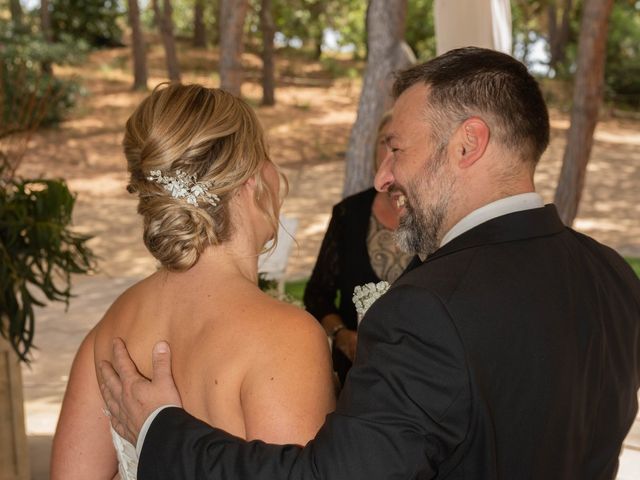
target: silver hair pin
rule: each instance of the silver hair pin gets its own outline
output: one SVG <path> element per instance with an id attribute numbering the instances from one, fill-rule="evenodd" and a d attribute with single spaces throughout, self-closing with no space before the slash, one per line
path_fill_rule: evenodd
<path id="1" fill-rule="evenodd" d="M 209 192 L 208 189 L 213 185 L 213 181 L 202 182 L 198 182 L 195 175 L 189 175 L 181 170 L 177 170 L 175 176 L 167 175 L 163 175 L 160 170 L 152 170 L 147 180 L 160 184 L 174 198 L 179 199 L 183 199 L 191 205 L 198 206 L 198 199 L 201 198 L 212 206 L 217 206 L 220 200 L 218 195 Z"/>

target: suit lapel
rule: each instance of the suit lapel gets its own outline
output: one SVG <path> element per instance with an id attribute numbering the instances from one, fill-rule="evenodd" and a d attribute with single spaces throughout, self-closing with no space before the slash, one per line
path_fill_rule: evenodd
<path id="1" fill-rule="evenodd" d="M 455 238 L 428 257 L 425 263 L 458 251 L 483 245 L 501 243 L 546 236 L 560 233 L 565 227 L 559 217 L 555 205 L 549 204 L 544 207 L 520 211 L 500 216 L 483 223 L 471 229 Z"/>
<path id="2" fill-rule="evenodd" d="M 458 251 L 483 245 L 507 242 L 556 234 L 561 232 L 565 227 L 558 215 L 556 208 L 552 203 L 543 207 L 520 211 L 496 217 L 473 228 L 457 237 L 430 255 L 424 262 L 416 254 L 398 279 L 417 267 L 436 259 Z"/>
<path id="3" fill-rule="evenodd" d="M 423 264 L 423 262 L 418 255 L 415 255 L 411 260 L 403 272 L 400 276 L 401 276 L 418 267 Z"/>

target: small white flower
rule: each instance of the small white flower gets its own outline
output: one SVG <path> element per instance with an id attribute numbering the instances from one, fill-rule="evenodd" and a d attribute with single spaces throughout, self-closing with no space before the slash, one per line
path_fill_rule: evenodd
<path id="1" fill-rule="evenodd" d="M 194 206 L 198 206 L 198 199 L 202 198 L 213 207 L 217 206 L 220 199 L 217 195 L 208 191 L 209 188 L 214 185 L 212 181 L 204 182 L 196 182 L 196 175 L 189 175 L 181 170 L 177 170 L 175 176 L 167 175 L 163 175 L 160 170 L 151 170 L 147 180 L 160 184 L 173 198 L 179 199 L 183 199 L 188 203 Z"/>
<path id="2" fill-rule="evenodd" d="M 375 284 L 371 282 L 361 286 L 354 287 L 353 302 L 359 317 L 363 317 L 366 312 L 376 300 L 384 294 L 390 287 L 389 283 L 385 281 L 382 281 Z"/>
<path id="3" fill-rule="evenodd" d="M 191 187 L 190 192 L 193 196 L 197 197 L 205 194 L 205 189 L 204 189 L 202 184 L 195 184 L 195 185 Z"/>
<path id="4" fill-rule="evenodd" d="M 173 179 L 164 185 L 164 189 L 170 193 L 172 197 L 177 198 L 182 198 L 186 195 L 186 190 L 183 186 L 179 179 Z"/>

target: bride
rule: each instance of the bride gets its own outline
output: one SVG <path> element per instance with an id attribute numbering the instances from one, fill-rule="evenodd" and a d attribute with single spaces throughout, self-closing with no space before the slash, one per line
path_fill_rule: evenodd
<path id="1" fill-rule="evenodd" d="M 304 444 L 314 436 L 335 403 L 327 338 L 318 323 L 304 311 L 276 300 L 260 291 L 257 285 L 257 259 L 266 242 L 275 236 L 280 202 L 280 175 L 269 157 L 262 129 L 252 109 L 243 101 L 219 89 L 173 84 L 160 87 L 144 100 L 128 120 L 123 144 L 130 174 L 129 191 L 139 195 L 138 211 L 144 219 L 144 244 L 163 267 L 122 294 L 84 340 L 74 360 L 53 444 L 51 480 L 96 479 L 136 479 L 137 458 L 134 448 L 110 430 L 96 378 L 95 365 L 102 360 L 111 360 L 112 338 L 122 336 L 142 374 L 150 378 L 153 367 L 148 353 L 156 342 L 165 338 L 172 346 L 173 372 L 185 408 L 201 419 L 245 439 L 260 439 L 270 443 Z"/>

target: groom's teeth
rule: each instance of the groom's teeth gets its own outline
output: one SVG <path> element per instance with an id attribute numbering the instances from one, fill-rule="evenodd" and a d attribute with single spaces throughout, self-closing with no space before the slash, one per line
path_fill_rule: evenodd
<path id="1" fill-rule="evenodd" d="M 405 207 L 404 206 L 406 202 L 406 197 L 403 195 L 401 195 L 396 198 L 397 206 L 399 208 Z"/>

